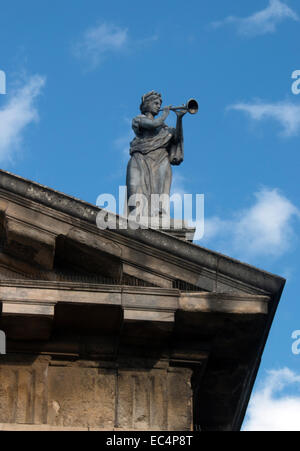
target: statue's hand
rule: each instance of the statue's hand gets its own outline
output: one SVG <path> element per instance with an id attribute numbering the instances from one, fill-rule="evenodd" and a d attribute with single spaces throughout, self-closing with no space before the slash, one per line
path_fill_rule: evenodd
<path id="1" fill-rule="evenodd" d="M 170 110 L 171 106 L 166 106 L 163 108 L 163 112 L 161 117 L 163 121 L 167 118 L 170 112 Z"/>
<path id="2" fill-rule="evenodd" d="M 171 106 L 165 106 L 163 109 L 163 115 L 165 119 L 168 115 L 169 115 Z"/>
<path id="3" fill-rule="evenodd" d="M 182 163 L 182 159 L 173 158 L 170 163 L 172 165 L 177 166 L 181 164 Z"/>
<path id="4" fill-rule="evenodd" d="M 189 110 L 175 110 L 175 113 L 179 119 L 180 118 L 183 117 L 188 111 Z"/>

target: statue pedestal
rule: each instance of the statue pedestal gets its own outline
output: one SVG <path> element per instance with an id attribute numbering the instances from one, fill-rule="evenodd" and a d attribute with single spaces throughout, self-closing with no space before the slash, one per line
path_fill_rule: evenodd
<path id="1" fill-rule="evenodd" d="M 151 228 L 167 233 L 175 237 L 183 240 L 189 242 L 193 242 L 194 237 L 196 229 L 195 227 L 189 226 L 187 222 L 183 220 L 170 218 L 169 220 L 164 220 L 161 217 L 156 219 L 152 218 L 151 221 Z"/>

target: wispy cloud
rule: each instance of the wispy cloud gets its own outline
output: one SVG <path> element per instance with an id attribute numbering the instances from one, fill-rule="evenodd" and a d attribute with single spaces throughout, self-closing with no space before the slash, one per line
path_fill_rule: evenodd
<path id="1" fill-rule="evenodd" d="M 38 121 L 39 115 L 36 106 L 36 100 L 45 84 L 45 78 L 38 75 L 32 77 L 24 84 L 16 90 L 13 94 L 9 96 L 5 104 L 0 110 L 0 161 L 2 162 L 11 161 L 14 154 L 19 148 L 22 142 L 24 132 L 27 126 L 33 122 Z"/>
<path id="2" fill-rule="evenodd" d="M 130 143 L 133 139 L 134 138 L 134 134 L 133 129 L 129 127 L 127 132 L 123 135 L 114 140 L 113 144 L 114 146 L 120 153 L 121 154 L 123 163 L 128 161 L 130 157 L 129 151 L 130 147 Z"/>
<path id="3" fill-rule="evenodd" d="M 294 104 L 288 101 L 275 103 L 264 103 L 261 101 L 257 101 L 252 103 L 239 103 L 232 105 L 227 108 L 232 110 L 241 111 L 249 115 L 253 120 L 260 121 L 268 119 L 276 120 L 282 127 L 282 134 L 288 137 L 298 135 L 300 131 L 300 105 Z"/>
<path id="4" fill-rule="evenodd" d="M 204 240 L 208 242 L 213 242 L 217 250 L 227 254 L 232 253 L 241 259 L 252 259 L 260 256 L 265 257 L 279 257 L 290 249 L 295 237 L 293 225 L 294 218 L 300 219 L 300 211 L 283 195 L 276 189 L 272 189 L 264 188 L 255 194 L 255 203 L 250 207 L 234 213 L 232 219 L 223 219 L 216 217 L 205 219 L 205 231 Z"/>
<path id="5" fill-rule="evenodd" d="M 230 24 L 236 26 L 237 32 L 241 35 L 248 36 L 248 37 L 266 34 L 275 32 L 278 24 L 287 19 L 291 19 L 299 22 L 299 17 L 296 12 L 291 9 L 286 3 L 280 0 L 269 0 L 268 6 L 264 9 L 255 13 L 248 17 L 243 18 L 232 16 L 230 16 L 220 21 L 214 22 L 211 25 L 215 28 Z"/>
<path id="6" fill-rule="evenodd" d="M 85 31 L 81 39 L 73 46 L 73 53 L 77 58 L 85 60 L 92 68 L 94 68 L 104 61 L 108 54 L 123 51 L 128 41 L 128 30 L 125 28 L 121 28 L 111 24 L 103 23 L 95 27 L 92 27 Z"/>
<path id="7" fill-rule="evenodd" d="M 185 194 L 189 193 L 189 190 L 187 189 L 188 179 L 184 176 L 175 171 L 173 167 L 173 169 L 171 190 L 170 194 L 171 196 L 174 194 L 179 194 L 182 198 L 183 200 Z"/>
<path id="8" fill-rule="evenodd" d="M 72 49 L 73 55 L 87 64 L 87 68 L 90 70 L 94 69 L 100 65 L 112 54 L 120 54 L 135 47 L 140 47 L 158 39 L 156 35 L 135 41 L 135 42 L 131 39 L 127 28 L 122 28 L 113 24 L 105 23 L 105 22 L 86 30 L 78 41 L 73 45 Z"/>
<path id="9" fill-rule="evenodd" d="M 253 395 L 250 402 L 245 423 L 243 427 L 243 431 L 300 431 L 300 375 L 287 368 L 269 371 L 262 386 Z M 294 395 L 281 394 L 286 388 L 294 391 Z"/>

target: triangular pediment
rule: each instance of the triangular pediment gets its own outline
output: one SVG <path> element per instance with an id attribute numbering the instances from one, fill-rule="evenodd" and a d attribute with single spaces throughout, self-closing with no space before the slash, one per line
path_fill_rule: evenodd
<path id="1" fill-rule="evenodd" d="M 149 229 L 145 230 L 99 230 L 96 225 L 96 217 L 100 210 L 92 205 L 3 171 L 1 171 L 0 182 L 0 230 L 2 246 L 2 260 L 11 259 L 7 268 L 3 265 L 3 276 L 14 267 L 13 271 L 28 274 L 37 273 L 46 274 L 50 277 L 60 273 L 62 277 L 83 277 L 102 280 L 106 279 L 118 284 L 127 283 L 169 288 L 176 288 L 186 291 L 229 292 L 255 294 L 273 294 L 280 291 L 284 283 L 283 279 L 232 259 L 182 240 L 161 231 Z"/>

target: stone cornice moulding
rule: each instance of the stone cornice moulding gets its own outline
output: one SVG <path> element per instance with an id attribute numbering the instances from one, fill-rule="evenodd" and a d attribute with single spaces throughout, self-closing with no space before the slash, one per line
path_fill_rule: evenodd
<path id="1" fill-rule="evenodd" d="M 2 281 L 0 283 L 0 302 L 4 304 L 42 306 L 53 306 L 60 303 L 83 305 L 109 305 L 120 306 L 126 311 L 133 311 L 174 313 L 178 310 L 185 312 L 199 312 L 206 313 L 213 312 L 241 314 L 268 314 L 269 296 L 213 293 L 202 292 L 192 293 L 182 293 L 176 289 L 149 287 L 129 287 L 109 285 L 84 284 L 73 282 L 60 282 L 13 280 Z M 152 321 L 151 315 L 147 318 Z"/>
<path id="2" fill-rule="evenodd" d="M 11 201 L 16 202 L 23 207 L 38 211 L 55 219 L 69 224 L 68 229 L 71 230 L 70 225 L 77 227 L 102 237 L 106 240 L 111 240 L 146 254 L 168 262 L 185 270 L 190 274 L 194 273 L 193 281 L 186 280 L 190 283 L 196 284 L 200 269 L 201 276 L 210 281 L 205 289 L 217 289 L 218 285 L 227 285 L 245 292 L 254 293 L 273 293 L 283 288 L 285 280 L 280 277 L 271 274 L 217 253 L 205 249 L 193 244 L 184 242 L 163 232 L 150 229 L 146 230 L 134 231 L 113 231 L 109 230 L 101 231 L 96 226 L 91 224 L 91 219 L 87 213 L 80 218 L 77 211 L 76 218 L 68 212 L 62 212 L 61 208 L 54 212 L 53 208 L 58 208 L 55 202 L 54 207 L 50 201 L 54 196 L 65 197 L 73 206 L 73 211 L 77 203 L 86 207 L 88 212 L 93 211 L 94 220 L 99 208 L 28 181 L 6 173 L 5 176 L 13 177 L 17 179 L 16 185 L 8 186 L 16 188 L 17 183 L 34 186 L 36 190 L 45 190 L 53 195 L 48 198 L 48 206 L 42 205 L 35 195 L 33 200 L 21 197 L 21 189 L 10 192 L 3 191 L 3 171 L 0 171 L 0 196 L 4 197 Z M 132 260 L 127 263 L 133 264 Z"/>
<path id="3" fill-rule="evenodd" d="M 100 209 L 93 205 L 50 188 L 39 184 L 2 170 L 0 170 L 0 188 L 19 195 L 23 198 L 31 200 L 63 212 L 89 222 L 94 225 L 96 221 L 96 216 Z M 245 270 L 264 273 L 266 279 L 279 279 L 284 282 L 282 278 L 258 269 L 246 264 L 193 244 L 185 242 L 160 231 L 154 229 L 140 230 L 138 235 L 134 230 L 127 229 L 115 231 L 114 234 L 119 234 L 131 237 L 135 240 L 148 242 L 150 246 L 155 246 L 163 245 L 164 249 L 166 243 L 173 243 L 178 251 L 185 251 L 190 255 L 190 260 L 195 256 L 198 261 L 201 253 L 213 260 L 209 265 L 215 269 L 217 268 L 216 262 L 220 257 L 234 265 L 242 266 Z M 164 242 L 160 243 L 162 235 L 164 238 Z"/>

